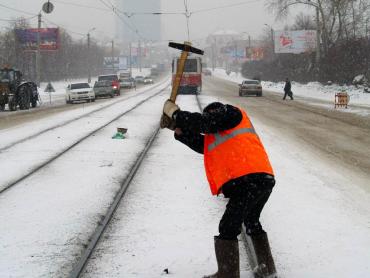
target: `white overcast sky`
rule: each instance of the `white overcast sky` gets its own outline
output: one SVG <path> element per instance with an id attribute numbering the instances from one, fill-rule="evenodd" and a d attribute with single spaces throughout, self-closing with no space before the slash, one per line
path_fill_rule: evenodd
<path id="1" fill-rule="evenodd" d="M 281 29 L 285 24 L 293 22 L 295 14 L 301 10 L 311 11 L 304 6 L 296 8 L 287 20 L 280 22 L 276 22 L 273 15 L 268 12 L 265 7 L 265 0 L 188 0 L 189 10 L 194 11 L 241 3 L 246 3 L 245 5 L 220 9 L 199 13 L 194 13 L 190 18 L 190 35 L 192 40 L 200 39 L 217 30 L 232 30 L 240 32 L 247 32 L 253 38 L 257 38 L 267 27 L 263 24 L 269 24 L 275 29 Z M 55 10 L 50 15 L 44 15 L 45 20 L 43 27 L 53 27 L 51 21 L 72 32 L 76 38 L 80 37 L 77 33 L 85 34 L 92 28 L 96 26 L 96 30 L 91 35 L 99 40 L 108 41 L 114 36 L 115 24 L 115 17 L 112 12 L 91 8 L 78 7 L 74 5 L 86 5 L 99 8 L 107 8 L 98 0 L 50 0 L 55 6 Z M 19 16 L 32 17 L 32 14 L 37 14 L 46 0 L 0 0 L 0 25 L 3 29 L 9 23 L 1 20 L 14 18 Z M 184 15 L 162 15 L 162 36 L 163 40 L 182 40 L 186 39 L 186 21 Z M 162 0 L 162 11 L 167 12 L 171 12 L 184 11 L 184 0 Z M 20 12 L 2 7 L 3 5 L 25 12 Z M 36 27 L 37 23 L 37 18 L 31 20 L 32 25 Z M 145 6 L 145 0 L 141 0 L 143 3 L 143 11 L 146 11 Z M 110 1 L 115 4 L 115 0 L 105 0 L 106 2 Z M 147 16 L 140 16 L 144 21 Z"/>

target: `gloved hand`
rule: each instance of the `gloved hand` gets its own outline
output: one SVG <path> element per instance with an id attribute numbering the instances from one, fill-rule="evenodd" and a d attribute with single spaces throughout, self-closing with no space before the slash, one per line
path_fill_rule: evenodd
<path id="1" fill-rule="evenodd" d="M 174 103 L 174 102 L 169 99 L 164 103 L 163 109 L 163 113 L 169 117 L 169 118 L 173 119 L 173 115 L 176 111 L 180 110 L 179 106 Z"/>
<path id="2" fill-rule="evenodd" d="M 167 128 L 174 131 L 176 126 L 176 124 L 175 120 L 169 117 L 165 114 L 163 114 L 160 121 L 160 126 L 162 129 Z"/>

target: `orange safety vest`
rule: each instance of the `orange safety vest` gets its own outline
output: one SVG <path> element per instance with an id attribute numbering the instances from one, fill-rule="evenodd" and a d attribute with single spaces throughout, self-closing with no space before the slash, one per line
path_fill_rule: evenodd
<path id="1" fill-rule="evenodd" d="M 240 109 L 243 117 L 240 123 L 234 128 L 224 131 L 212 134 L 205 134 L 204 143 L 204 161 L 207 178 L 213 195 L 219 194 L 222 186 L 227 182 L 233 179 L 252 173 L 264 173 L 273 175 L 273 171 L 267 155 L 263 146 L 254 128 L 245 111 Z"/>

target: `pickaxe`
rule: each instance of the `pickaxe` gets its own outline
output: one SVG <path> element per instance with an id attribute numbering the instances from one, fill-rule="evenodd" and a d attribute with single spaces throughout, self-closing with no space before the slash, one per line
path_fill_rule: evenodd
<path id="1" fill-rule="evenodd" d="M 171 42 L 170 41 L 169 46 L 170 47 L 181 50 L 181 55 L 178 63 L 177 68 L 175 79 L 173 82 L 172 87 L 171 94 L 169 99 L 174 102 L 175 102 L 177 97 L 182 77 L 184 70 L 185 64 L 189 54 L 189 52 L 201 55 L 203 55 L 205 51 L 192 47 L 190 42 L 184 42 L 184 44 L 183 44 Z M 165 128 L 167 127 L 171 124 L 172 120 L 167 115 L 163 114 L 161 118 L 160 124 L 161 128 Z"/>

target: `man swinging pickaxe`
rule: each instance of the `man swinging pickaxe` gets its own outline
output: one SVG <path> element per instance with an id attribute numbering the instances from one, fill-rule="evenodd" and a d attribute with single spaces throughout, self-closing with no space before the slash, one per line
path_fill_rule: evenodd
<path id="1" fill-rule="evenodd" d="M 173 105 L 176 100 L 178 93 L 186 61 L 188 56 L 190 52 L 201 55 L 203 55 L 204 51 L 191 46 L 190 42 L 184 42 L 184 44 L 175 43 L 170 41 L 169 46 L 176 49 L 182 50 L 180 58 L 177 67 L 176 75 L 172 85 L 172 89 L 170 97 L 164 104 L 164 109 L 171 109 L 171 107 L 177 107 Z M 167 128 L 174 129 L 173 123 L 172 119 L 163 113 L 160 123 L 160 128 Z"/>

